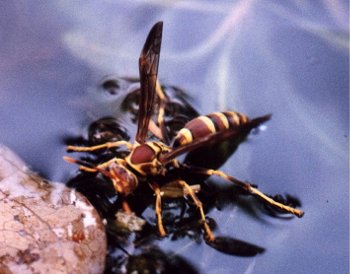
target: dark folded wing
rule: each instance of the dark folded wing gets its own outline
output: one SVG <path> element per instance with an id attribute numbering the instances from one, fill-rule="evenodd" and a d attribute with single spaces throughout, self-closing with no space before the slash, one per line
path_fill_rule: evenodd
<path id="1" fill-rule="evenodd" d="M 158 21 L 152 28 L 147 38 L 140 56 L 139 61 L 139 69 L 140 77 L 141 93 L 139 106 L 138 123 L 138 127 L 136 137 L 136 141 L 140 143 L 144 143 L 147 134 L 149 123 L 153 110 L 154 101 L 156 92 L 155 91 L 157 79 L 158 68 L 161 44 L 163 23 Z"/>

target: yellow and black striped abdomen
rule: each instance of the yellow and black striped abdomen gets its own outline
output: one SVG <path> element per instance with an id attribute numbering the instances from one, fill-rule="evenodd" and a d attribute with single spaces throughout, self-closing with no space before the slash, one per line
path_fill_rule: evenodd
<path id="1" fill-rule="evenodd" d="M 248 122 L 250 118 L 240 113 L 231 111 L 229 112 L 217 112 L 209 114 L 204 116 L 200 116 L 188 122 L 177 134 L 174 140 L 173 148 L 190 143 L 194 140 L 215 133 L 222 131 L 226 129 L 231 129 L 237 126 Z"/>

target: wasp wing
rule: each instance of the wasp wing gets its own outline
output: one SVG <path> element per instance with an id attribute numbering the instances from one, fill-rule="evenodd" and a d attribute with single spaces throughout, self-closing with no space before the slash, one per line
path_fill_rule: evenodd
<path id="1" fill-rule="evenodd" d="M 228 139 L 241 136 L 243 134 L 248 134 L 252 129 L 257 127 L 271 118 L 270 114 L 263 116 L 253 119 L 249 122 L 232 129 L 229 129 L 212 134 L 206 136 L 198 139 L 190 143 L 180 146 L 165 154 L 160 157 L 160 161 L 164 164 L 168 163 L 168 162 L 177 157 L 183 154 L 204 146 L 209 146 L 214 145 Z"/>
<path id="2" fill-rule="evenodd" d="M 139 143 L 144 143 L 148 130 L 150 120 L 153 110 L 154 101 L 156 92 L 155 91 L 156 86 L 158 69 L 162 35 L 163 23 L 158 21 L 152 28 L 147 38 L 141 53 L 139 60 L 139 69 L 140 77 L 141 93 L 139 106 L 138 123 L 138 127 L 135 140 Z"/>

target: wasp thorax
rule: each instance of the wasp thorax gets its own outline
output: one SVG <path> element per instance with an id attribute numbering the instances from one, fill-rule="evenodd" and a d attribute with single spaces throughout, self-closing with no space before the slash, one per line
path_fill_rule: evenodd
<path id="1" fill-rule="evenodd" d="M 133 150 L 125 159 L 129 166 L 140 174 L 144 176 L 149 175 L 156 175 L 163 174 L 164 166 L 159 162 L 158 157 L 163 151 L 165 147 L 164 148 L 155 142 L 148 142 L 135 147 Z"/>
<path id="2" fill-rule="evenodd" d="M 110 165 L 109 170 L 114 187 L 117 192 L 126 195 L 128 195 L 134 192 L 138 185 L 138 180 L 136 176 L 130 171 L 125 167 L 121 165 L 119 165 L 115 163 Z"/>
<path id="3" fill-rule="evenodd" d="M 130 159 L 132 164 L 136 165 L 145 163 L 152 162 L 153 160 L 156 156 L 156 152 L 147 144 L 143 144 L 135 148 L 132 152 Z"/>

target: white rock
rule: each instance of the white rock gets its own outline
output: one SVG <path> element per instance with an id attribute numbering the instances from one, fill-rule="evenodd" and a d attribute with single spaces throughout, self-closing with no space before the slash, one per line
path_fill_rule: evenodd
<path id="1" fill-rule="evenodd" d="M 84 196 L 72 189 L 66 188 L 64 184 L 48 182 L 29 170 L 22 160 L 6 147 L 0 144 L 0 273 L 93 273 L 103 273 L 106 254 L 106 237 L 103 223 L 95 210 Z"/>

